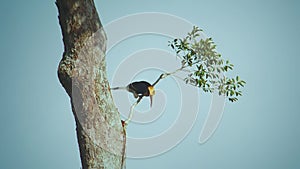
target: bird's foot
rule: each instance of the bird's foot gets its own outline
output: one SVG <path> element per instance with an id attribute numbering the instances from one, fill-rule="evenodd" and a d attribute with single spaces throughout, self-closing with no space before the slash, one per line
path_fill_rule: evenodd
<path id="1" fill-rule="evenodd" d="M 128 122 L 130 121 L 126 120 L 121 120 L 122 126 L 125 130 L 126 129 L 128 125 Z"/>

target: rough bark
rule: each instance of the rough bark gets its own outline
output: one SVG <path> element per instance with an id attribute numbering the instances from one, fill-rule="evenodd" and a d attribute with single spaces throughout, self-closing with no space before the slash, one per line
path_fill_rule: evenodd
<path id="1" fill-rule="evenodd" d="M 58 71 L 58 76 L 61 83 L 71 99 L 72 110 L 75 118 L 77 135 L 80 152 L 82 167 L 84 169 L 113 169 L 122 168 L 124 148 L 125 134 L 121 122 L 119 114 L 114 104 L 109 88 L 109 84 L 107 80 L 105 59 L 106 43 L 106 36 L 97 13 L 93 0 L 56 0 L 59 14 L 59 21 L 62 31 L 64 46 L 64 51 L 62 59 L 59 64 Z"/>

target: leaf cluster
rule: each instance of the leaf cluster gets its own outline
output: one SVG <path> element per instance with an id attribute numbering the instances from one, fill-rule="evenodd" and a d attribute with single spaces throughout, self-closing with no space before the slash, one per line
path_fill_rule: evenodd
<path id="1" fill-rule="evenodd" d="M 205 92 L 209 92 L 211 93 L 217 91 L 219 95 L 223 95 L 227 97 L 229 101 L 234 102 L 238 100 L 238 97 L 242 95 L 241 87 L 245 87 L 243 86 L 247 83 L 238 76 L 231 78 L 225 76 L 226 72 L 233 70 L 234 65 L 228 60 L 225 61 L 221 56 L 216 50 L 216 45 L 211 38 L 200 38 L 202 30 L 195 26 L 194 26 L 192 31 L 188 33 L 186 37 L 182 38 L 177 38 L 169 42 L 169 46 L 175 51 L 177 57 L 180 58 L 182 65 L 179 70 L 186 70 L 189 72 L 188 76 L 184 79 L 186 83 L 196 86 L 200 88 Z"/>

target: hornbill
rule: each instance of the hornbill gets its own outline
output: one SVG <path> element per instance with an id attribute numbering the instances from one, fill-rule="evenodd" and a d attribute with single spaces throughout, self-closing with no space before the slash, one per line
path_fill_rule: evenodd
<path id="1" fill-rule="evenodd" d="M 142 97 L 150 97 L 150 105 L 152 108 L 152 99 L 155 92 L 154 86 L 149 83 L 145 81 L 137 81 L 139 82 L 134 82 L 129 84 L 125 87 L 119 87 L 111 88 L 111 90 L 125 89 L 126 90 L 129 92 L 133 93 L 134 97 L 137 98 L 138 98 L 138 102 L 140 101 Z"/>
<path id="2" fill-rule="evenodd" d="M 164 73 L 166 74 L 161 74 L 157 80 L 151 85 L 151 84 L 145 81 L 141 81 L 133 82 L 129 84 L 125 87 L 121 87 L 109 88 L 112 90 L 124 89 L 128 91 L 129 92 L 133 93 L 134 97 L 139 99 L 131 106 L 131 110 L 128 118 L 124 123 L 127 125 L 130 120 L 131 120 L 133 114 L 133 110 L 136 105 L 140 102 L 143 97 L 150 97 L 150 107 L 152 107 L 152 103 L 153 95 L 155 95 L 155 91 L 154 86 L 162 79 L 171 74 L 168 73 Z"/>

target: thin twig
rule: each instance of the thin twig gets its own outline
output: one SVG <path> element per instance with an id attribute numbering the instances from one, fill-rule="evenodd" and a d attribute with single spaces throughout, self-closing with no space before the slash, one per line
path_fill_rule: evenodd
<path id="1" fill-rule="evenodd" d="M 189 70 L 185 70 L 186 66 L 182 66 L 182 67 L 174 71 L 169 73 L 165 73 L 161 74 L 157 80 L 151 85 L 154 86 L 162 79 L 166 78 L 168 76 L 176 74 L 179 71 L 187 71 Z M 131 106 L 129 115 L 127 119 L 124 123 L 125 123 L 125 128 L 131 120 L 133 116 L 134 110 L 134 109 L 142 99 L 144 97 L 139 97 L 137 101 Z M 118 87 L 116 88 L 111 88 L 114 89 L 121 89 Z M 175 76 L 176 77 L 180 78 L 181 77 Z"/>
<path id="2" fill-rule="evenodd" d="M 134 110 L 134 109 L 142 99 L 144 97 L 139 97 L 137 101 L 131 106 L 130 113 L 127 120 L 125 120 L 125 128 L 131 120 L 133 116 Z"/>

